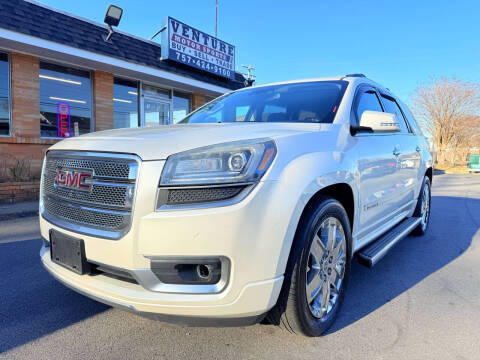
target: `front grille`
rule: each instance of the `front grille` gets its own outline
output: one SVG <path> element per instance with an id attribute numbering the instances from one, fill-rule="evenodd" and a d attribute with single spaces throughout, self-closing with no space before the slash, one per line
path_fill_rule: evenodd
<path id="1" fill-rule="evenodd" d="M 43 176 L 43 193 L 44 209 L 42 215 L 49 221 L 54 224 L 74 231 L 112 239 L 117 239 L 127 232 L 130 226 L 133 201 L 136 179 L 138 171 L 138 158 L 131 155 L 124 155 L 101 153 L 58 151 L 52 151 L 47 154 Z M 87 185 L 88 190 L 62 186 L 57 183 L 57 172 L 68 171 L 73 174 L 84 172 L 90 174 Z"/>
<path id="2" fill-rule="evenodd" d="M 188 204 L 219 201 L 233 198 L 241 192 L 246 187 L 243 185 L 238 186 L 229 186 L 213 187 L 180 189 L 168 189 L 167 204 L 169 205 Z"/>
<path id="3" fill-rule="evenodd" d="M 68 221 L 88 226 L 92 226 L 110 231 L 115 231 L 120 229 L 125 226 L 126 219 L 131 214 L 126 212 L 123 216 L 119 213 L 107 213 L 101 210 L 65 205 L 52 199 L 47 197 L 45 203 L 45 211 L 50 215 Z"/>
<path id="4" fill-rule="evenodd" d="M 129 179 L 130 167 L 128 163 L 123 162 L 111 159 L 84 159 L 62 158 L 54 154 L 47 158 L 46 169 L 50 170 L 58 168 L 69 168 L 88 169 L 92 169 L 96 176 L 103 177 L 121 179 Z"/>

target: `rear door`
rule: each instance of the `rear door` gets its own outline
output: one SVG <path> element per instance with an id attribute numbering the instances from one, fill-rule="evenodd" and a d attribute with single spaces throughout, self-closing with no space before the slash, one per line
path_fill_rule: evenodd
<path id="1" fill-rule="evenodd" d="M 354 234 L 360 239 L 366 237 L 393 218 L 398 211 L 402 196 L 397 188 L 398 176 L 397 159 L 396 152 L 398 140 L 394 133 L 357 133 L 354 137 L 354 151 L 357 155 L 357 169 L 358 183 L 359 213 L 358 223 L 354 230 Z M 384 112 L 379 93 L 373 87 L 363 86 L 357 91 L 352 109 L 352 122 L 358 126 L 362 113 L 367 110 Z"/>

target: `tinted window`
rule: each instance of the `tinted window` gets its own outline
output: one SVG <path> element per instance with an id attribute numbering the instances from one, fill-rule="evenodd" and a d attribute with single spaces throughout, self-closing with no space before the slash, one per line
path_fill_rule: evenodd
<path id="1" fill-rule="evenodd" d="M 9 69 L 8 58 L 7 54 L 0 53 L 0 135 L 9 135 L 10 131 L 10 124 L 9 91 Z"/>
<path id="2" fill-rule="evenodd" d="M 398 105 L 394 99 L 388 96 L 382 94 L 383 103 L 385 107 L 385 112 L 390 113 L 395 115 L 398 122 L 403 133 L 404 132 L 408 132 L 408 128 L 407 127 L 402 113 Z"/>
<path id="3" fill-rule="evenodd" d="M 364 111 L 376 111 L 383 112 L 381 105 L 376 92 L 372 90 L 369 90 L 362 93 L 359 98 L 356 110 L 357 121 L 359 122 Z"/>
<path id="4" fill-rule="evenodd" d="M 173 124 L 177 123 L 181 120 L 184 119 L 191 110 L 191 95 L 174 91 L 173 96 Z"/>
<path id="5" fill-rule="evenodd" d="M 90 132 L 91 126 L 91 91 L 90 72 L 72 68 L 40 62 L 40 125 L 42 137 L 65 137 L 76 136 Z"/>
<path id="6" fill-rule="evenodd" d="M 262 87 L 255 87 L 235 92 L 219 98 L 199 109 L 183 120 L 181 123 L 226 122 L 246 121 L 265 122 L 297 122 L 320 123 L 332 123 L 348 83 L 344 81 L 320 81 L 302 83 L 286 84 Z"/>
<path id="7" fill-rule="evenodd" d="M 113 128 L 121 128 L 138 127 L 138 83 L 133 81 L 116 78 L 114 79 L 113 98 L 113 105 L 114 115 Z"/>

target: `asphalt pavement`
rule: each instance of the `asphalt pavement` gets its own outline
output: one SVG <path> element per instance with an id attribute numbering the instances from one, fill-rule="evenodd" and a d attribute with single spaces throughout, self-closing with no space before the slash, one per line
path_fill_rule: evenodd
<path id="1" fill-rule="evenodd" d="M 32 217 L 0 221 L 0 359 L 150 359 L 154 358 L 211 359 L 414 359 L 480 359 L 480 175 L 444 175 L 435 176 L 433 183 L 432 216 L 428 235 L 421 237 L 409 237 L 400 242 L 374 269 L 368 269 L 355 262 L 352 268 L 352 275 L 344 305 L 335 324 L 325 336 L 318 338 L 306 338 L 288 334 L 273 326 L 260 324 L 248 327 L 230 328 L 190 328 L 155 321 L 103 305 L 73 292 L 57 282 L 42 268 L 38 255 L 40 244 L 37 219 Z"/>

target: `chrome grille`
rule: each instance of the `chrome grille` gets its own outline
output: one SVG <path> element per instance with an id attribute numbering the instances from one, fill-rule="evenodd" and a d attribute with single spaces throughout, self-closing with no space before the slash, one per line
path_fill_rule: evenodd
<path id="1" fill-rule="evenodd" d="M 108 160 L 109 159 L 99 160 L 71 159 L 57 158 L 54 154 L 51 158 L 47 157 L 46 169 L 48 170 L 55 169 L 60 167 L 65 168 L 69 168 L 92 169 L 96 176 L 123 179 L 129 179 L 130 167 L 128 163 Z"/>
<path id="2" fill-rule="evenodd" d="M 129 216 L 129 213 L 125 214 L 119 214 L 107 213 L 93 209 L 65 205 L 50 198 L 45 204 L 45 211 L 62 219 L 89 226 L 93 226 L 112 231 L 116 231 L 124 226 L 126 221 L 126 216 Z"/>
<path id="3" fill-rule="evenodd" d="M 77 232 L 113 239 L 118 239 L 127 232 L 130 226 L 132 207 L 139 162 L 138 157 L 131 155 L 82 152 L 58 151 L 52 151 L 47 154 L 43 175 L 43 217 L 55 225 Z M 88 180 L 88 190 L 62 187 L 57 183 L 57 172 L 65 170 L 79 172 L 85 171 L 93 175 Z"/>

